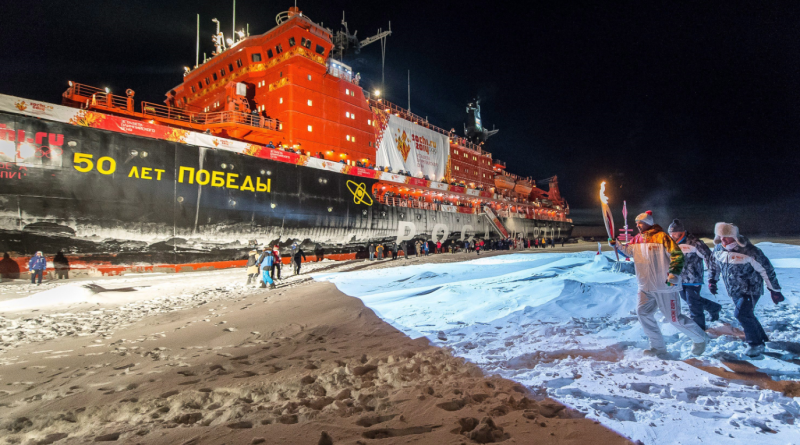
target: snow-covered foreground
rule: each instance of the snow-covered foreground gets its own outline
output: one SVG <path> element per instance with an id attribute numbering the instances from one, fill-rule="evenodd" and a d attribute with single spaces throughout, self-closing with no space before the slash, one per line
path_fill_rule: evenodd
<path id="1" fill-rule="evenodd" d="M 588 252 L 576 254 L 516 254 L 448 264 L 432 264 L 356 272 L 315 275 L 316 280 L 332 281 L 342 292 L 359 298 L 379 316 L 412 337 L 424 336 L 479 365 L 487 373 L 514 379 L 579 410 L 637 441 L 653 444 L 736 441 L 780 444 L 800 443 L 800 397 L 794 398 L 741 381 L 723 379 L 679 360 L 666 361 L 641 355 L 647 344 L 635 314 L 636 284 L 634 276 L 612 271 L 608 258 Z M 775 380 L 799 380 L 800 372 L 796 359 L 800 344 L 800 247 L 762 242 L 760 246 L 775 265 L 787 301 L 776 307 L 767 295 L 759 301 L 756 313 L 771 338 L 766 356 L 748 362 Z M 724 304 L 720 322 L 710 323 L 710 331 L 730 335 L 715 335 L 702 359 L 702 365 L 730 370 L 725 362 L 749 366 L 743 353 L 746 345 L 735 335 L 741 327 L 733 316 L 733 307 L 722 286 L 719 295 L 713 298 L 705 288 L 702 295 Z M 661 324 L 671 353 L 683 360 L 690 358 L 691 341 L 668 325 Z"/>

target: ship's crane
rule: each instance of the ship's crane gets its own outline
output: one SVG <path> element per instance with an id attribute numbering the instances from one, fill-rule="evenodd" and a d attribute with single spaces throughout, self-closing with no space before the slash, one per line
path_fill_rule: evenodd
<path id="1" fill-rule="evenodd" d="M 331 56 L 335 59 L 342 61 L 344 56 L 350 53 L 358 54 L 363 47 L 377 41 L 381 41 L 383 57 L 385 57 L 385 38 L 392 34 L 391 27 L 391 22 L 389 22 L 389 30 L 384 31 L 380 28 L 377 34 L 359 41 L 356 31 L 350 35 L 348 26 L 343 13 L 343 18 L 341 23 L 345 29 L 336 32 L 333 37 L 334 47 Z"/>

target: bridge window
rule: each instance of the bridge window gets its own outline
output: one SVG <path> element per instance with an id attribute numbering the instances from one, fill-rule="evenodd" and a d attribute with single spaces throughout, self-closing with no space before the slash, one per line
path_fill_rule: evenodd
<path id="1" fill-rule="evenodd" d="M 261 54 L 259 53 L 253 53 L 251 56 L 252 63 L 253 62 L 261 62 L 262 58 Z"/>
<path id="2" fill-rule="evenodd" d="M 308 132 L 312 132 L 312 126 L 310 125 L 309 124 L 307 128 Z"/>
<path id="3" fill-rule="evenodd" d="M 349 118 L 350 118 L 350 112 L 346 112 L 346 117 Z"/>
<path id="4" fill-rule="evenodd" d="M 210 80 L 207 76 L 207 78 L 205 78 L 205 83 L 207 87 L 210 83 Z"/>
<path id="5" fill-rule="evenodd" d="M 309 99 L 308 98 L 307 103 L 308 106 L 312 106 L 312 101 L 313 100 Z"/>
<path id="6" fill-rule="evenodd" d="M 346 135 L 346 140 L 349 141 L 350 141 L 350 135 Z"/>
<path id="7" fill-rule="evenodd" d="M 270 59 L 274 57 L 274 55 L 272 49 L 268 49 L 267 52 L 268 58 L 270 58 Z"/>
<path id="8" fill-rule="evenodd" d="M 275 46 L 276 52 L 276 54 L 281 54 L 283 51 L 282 46 L 283 45 L 279 44 Z"/>
<path id="9" fill-rule="evenodd" d="M 216 72 L 212 74 L 214 81 L 217 81 L 218 79 L 217 73 Z"/>
<path id="10" fill-rule="evenodd" d="M 191 86 L 192 93 L 195 93 L 196 91 L 195 87 L 193 86 Z"/>
<path id="11" fill-rule="evenodd" d="M 229 64 L 228 67 L 229 68 L 229 72 L 233 72 L 234 71 L 233 64 Z"/>
<path id="12" fill-rule="evenodd" d="M 226 72 L 224 68 L 223 67 L 220 71 L 221 76 L 225 76 Z"/>
<path id="13" fill-rule="evenodd" d="M 283 104 L 283 98 L 281 98 L 283 97 L 279 98 L 279 103 L 282 104 Z"/>
<path id="14" fill-rule="evenodd" d="M 301 46 L 306 47 L 304 48 L 310 49 L 311 43 L 311 41 L 310 40 L 303 37 L 301 41 Z"/>
<path id="15" fill-rule="evenodd" d="M 200 89 L 204 88 L 203 87 L 201 80 L 199 83 L 198 81 L 198 88 Z"/>
<path id="16" fill-rule="evenodd" d="M 237 59 L 237 67 L 241 68 L 243 65 L 241 59 Z"/>
<path id="17" fill-rule="evenodd" d="M 372 125 L 371 120 L 372 119 L 368 119 L 368 125 Z"/>
<path id="18" fill-rule="evenodd" d="M 295 46 L 296 42 L 296 41 L 294 37 L 290 37 L 289 40 L 289 46 L 291 47 Z"/>
<path id="19" fill-rule="evenodd" d="M 323 55 L 325 51 L 325 48 L 322 46 L 318 44 L 316 46 L 316 52 L 321 55 Z"/>

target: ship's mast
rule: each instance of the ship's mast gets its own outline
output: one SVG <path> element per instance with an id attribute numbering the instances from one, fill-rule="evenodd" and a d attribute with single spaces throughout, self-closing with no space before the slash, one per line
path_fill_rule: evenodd
<path id="1" fill-rule="evenodd" d="M 197 23 L 196 44 L 196 62 L 194 68 L 196 69 L 199 65 L 199 57 L 200 35 L 200 16 L 201 15 L 197 14 Z"/>

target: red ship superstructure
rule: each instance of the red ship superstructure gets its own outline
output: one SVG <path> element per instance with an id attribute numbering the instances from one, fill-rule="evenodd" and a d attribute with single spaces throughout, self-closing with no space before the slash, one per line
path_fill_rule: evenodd
<path id="1" fill-rule="evenodd" d="M 161 139 L 212 148 L 235 148 L 241 154 L 373 179 L 365 189 L 377 203 L 395 208 L 406 207 L 426 211 L 486 215 L 501 236 L 535 237 L 546 233 L 558 237 L 571 232 L 568 203 L 560 196 L 556 176 L 537 183 L 549 187 L 545 192 L 533 179 L 508 172 L 505 163 L 484 148 L 487 138 L 498 132 L 482 126 L 479 101 L 475 100 L 467 106 L 468 123 L 462 136 L 453 129 L 447 131 L 361 87 L 359 75 L 340 59 L 351 45 L 357 50 L 390 34 L 389 30 L 360 41 L 347 31 L 335 33 L 317 24 L 293 7 L 277 16 L 277 26 L 262 35 L 247 36 L 243 31 L 228 40 L 218 30 L 213 38 L 216 49 L 211 57 L 191 69 L 186 66 L 183 82 L 167 92 L 164 104 L 142 102 L 137 110 L 132 89 L 122 94 L 71 82 L 63 97 L 63 104 L 82 109 L 81 113 L 100 113 L 129 121 L 97 128 L 131 128 L 130 121 L 153 126 Z M 401 230 L 406 213 L 400 210 L 386 228 Z M 437 231 L 436 217 L 431 214 L 429 223 L 418 229 L 419 235 Z M 91 119 L 82 118 L 85 124 L 92 127 Z M 326 205 L 327 213 L 337 208 Z M 367 202 L 357 197 L 356 203 Z"/>

